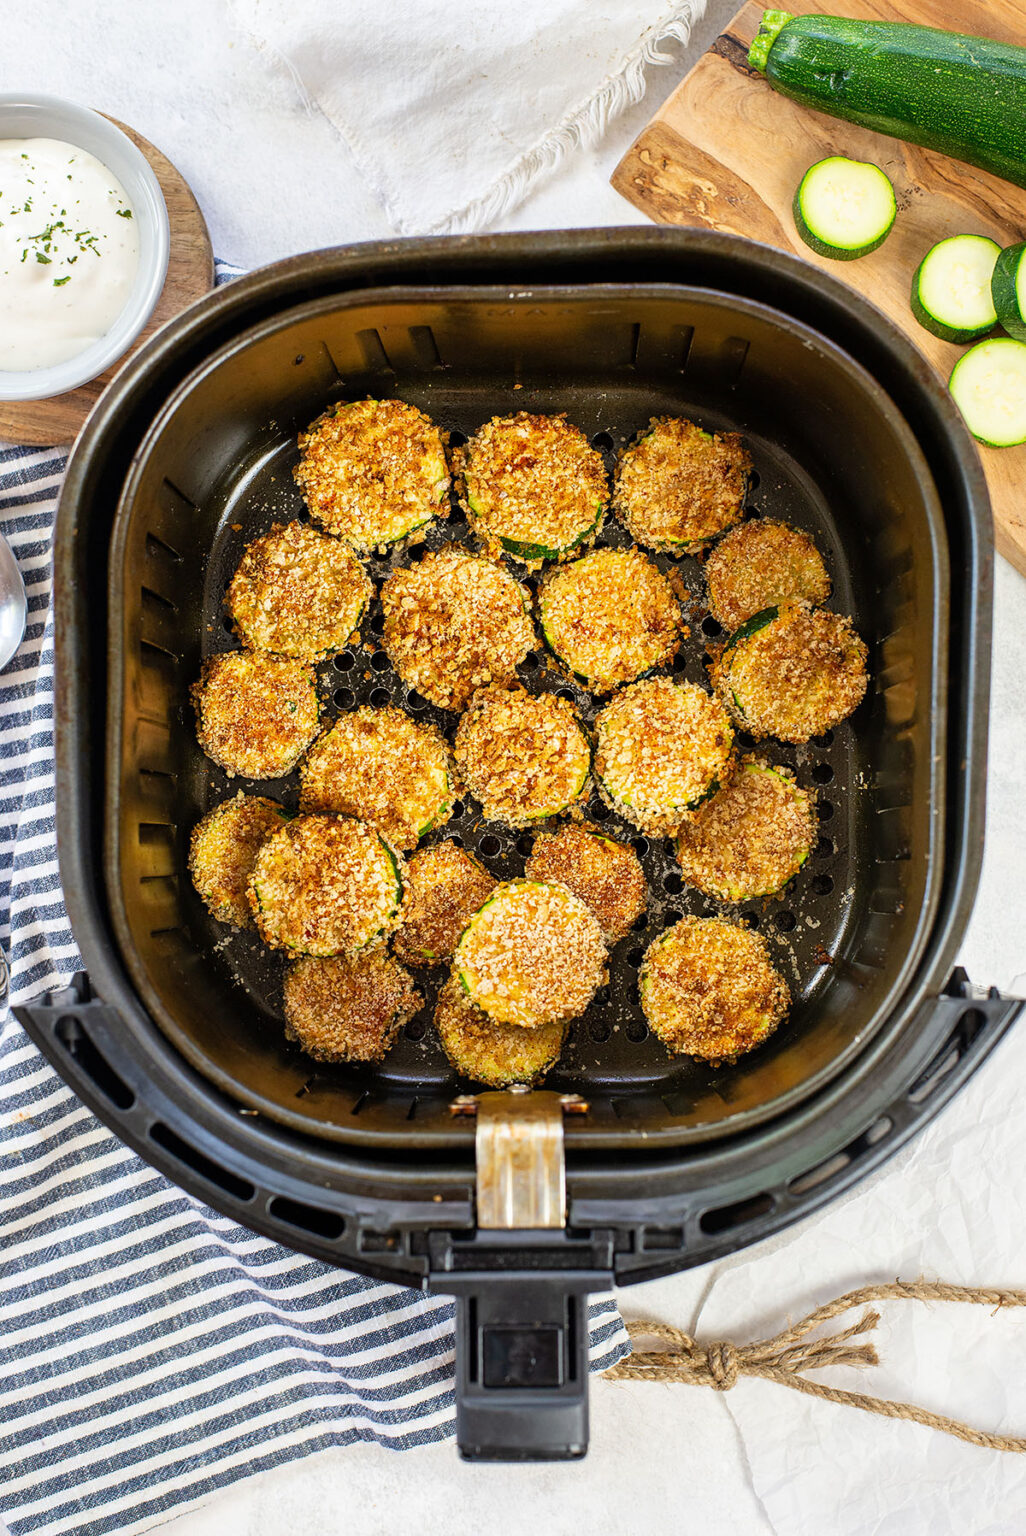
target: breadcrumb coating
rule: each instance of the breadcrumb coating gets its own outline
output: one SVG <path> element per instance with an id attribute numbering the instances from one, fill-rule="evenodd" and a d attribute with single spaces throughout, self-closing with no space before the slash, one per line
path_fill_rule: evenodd
<path id="1" fill-rule="evenodd" d="M 548 416 L 524 413 L 490 419 L 453 458 L 461 474 L 464 502 L 472 524 L 493 551 L 503 550 L 528 562 L 567 557 L 600 529 L 610 493 L 602 457 L 564 414 Z"/>
<path id="2" fill-rule="evenodd" d="M 640 974 L 640 992 L 643 1011 L 653 1033 L 673 1052 L 687 1054 L 715 1063 L 731 1062 L 763 1042 L 785 1017 L 791 1002 L 787 984 L 771 963 L 766 942 L 758 933 L 721 919 L 686 916 L 650 944 Z"/>
<path id="3" fill-rule="evenodd" d="M 590 771 L 590 746 L 571 704 L 551 692 L 531 695 L 521 686 L 506 689 L 495 687 L 482 689 L 474 696 L 457 729 L 454 745 L 455 761 L 466 787 L 480 802 L 487 817 L 517 828 L 560 813 L 584 798 Z"/>
<path id="4" fill-rule="evenodd" d="M 324 534 L 297 520 L 286 525 L 275 524 L 268 534 L 249 543 L 228 589 L 226 603 L 237 632 L 248 647 L 309 660 L 341 650 L 358 624 L 373 591 L 373 585 L 353 551 L 342 541 Z"/>
<path id="5" fill-rule="evenodd" d="M 671 660 L 678 647 L 682 621 L 680 605 L 670 583 L 654 563 L 639 550 L 600 549 L 552 571 L 539 593 L 539 615 L 545 637 L 555 654 L 596 692 L 605 692 Z"/>
<path id="6" fill-rule="evenodd" d="M 199 746 L 229 774 L 256 780 L 278 778 L 290 773 L 316 734 L 319 721 L 319 707 L 314 670 L 300 660 L 254 651 L 232 651 L 209 657 L 191 691 L 197 712 Z"/>
<path id="7" fill-rule="evenodd" d="M 322 957 L 356 953 L 381 941 L 394 926 L 402 892 L 402 874 L 399 859 L 371 826 L 343 816 L 308 815 L 297 817 L 272 835 L 259 850 L 247 894 L 261 937 L 269 946 Z"/>
<path id="8" fill-rule="evenodd" d="M 816 606 L 826 602 L 832 586 L 819 550 L 809 535 L 782 522 L 755 517 L 730 530 L 712 549 L 704 567 L 711 613 L 729 633 L 757 613 L 788 600 L 803 599 Z"/>
<path id="9" fill-rule="evenodd" d="M 469 921 L 499 884 L 473 856 L 455 842 L 447 841 L 416 851 L 408 862 L 398 926 L 393 939 L 393 949 L 406 963 L 416 965 L 437 965 L 452 957 L 457 941 Z"/>
<path id="10" fill-rule="evenodd" d="M 730 781 L 681 825 L 677 847 L 678 859 L 686 882 L 720 901 L 738 901 L 777 893 L 797 874 L 809 855 L 816 836 L 812 794 L 802 789 L 787 768 L 776 768 L 757 758 L 746 758 Z"/>
<path id="11" fill-rule="evenodd" d="M 607 943 L 611 946 L 627 935 L 633 924 L 646 911 L 648 888 L 641 864 L 634 849 L 612 839 L 595 827 L 568 822 L 554 834 L 542 834 L 537 837 L 525 867 L 525 875 L 529 880 L 562 884 L 584 901 L 598 919 Z"/>
<path id="12" fill-rule="evenodd" d="M 534 630 L 528 611 L 526 590 L 500 565 L 449 545 L 406 568 L 397 569 L 386 579 L 381 594 L 385 622 L 384 647 L 401 678 L 425 697 L 444 709 L 462 710 L 478 686 L 513 682 L 516 667 L 534 646 Z"/>
<path id="13" fill-rule="evenodd" d="M 595 770 L 603 796 L 609 804 L 641 831 L 674 834 L 688 810 L 701 803 L 726 776 L 733 746 L 733 730 L 728 715 L 718 700 L 695 683 L 676 683 L 667 677 L 639 681 L 618 691 L 596 718 Z"/>
<path id="14" fill-rule="evenodd" d="M 355 957 L 303 958 L 291 964 L 284 982 L 284 1008 L 286 1037 L 297 1042 L 308 1055 L 321 1062 L 381 1062 L 401 1029 L 416 1013 L 423 1002 L 408 972 L 383 949 Z"/>
<path id="15" fill-rule="evenodd" d="M 752 463 L 739 433 L 710 434 L 685 418 L 655 417 L 621 457 L 615 481 L 613 508 L 634 538 L 644 546 L 673 553 L 694 552 L 741 520 Z"/>
<path id="16" fill-rule="evenodd" d="M 246 893 L 258 851 L 268 837 L 288 819 L 289 813 L 275 801 L 260 796 L 247 796 L 240 791 L 235 797 L 213 808 L 193 829 L 190 841 L 189 870 L 196 888 L 215 919 L 238 928 L 253 927 L 253 919 Z"/>
<path id="17" fill-rule="evenodd" d="M 489 1087 L 502 1088 L 514 1085 L 535 1086 L 557 1061 L 562 1050 L 566 1029 L 565 1024 L 557 1023 L 530 1029 L 495 1023 L 471 1001 L 457 977 L 452 976 L 439 993 L 434 1018 L 435 1025 L 447 1057 L 460 1075 Z"/>
<path id="18" fill-rule="evenodd" d="M 605 977 L 607 952 L 598 922 L 588 907 L 564 886 L 517 879 L 500 885 L 466 928 L 455 950 L 454 970 L 471 1000 L 494 1021 L 531 1030 L 573 1018 L 584 1012 Z"/>
<path id="19" fill-rule="evenodd" d="M 311 747 L 300 767 L 300 807 L 304 812 L 352 815 L 376 827 L 393 846 L 403 849 L 413 848 L 425 832 L 449 819 L 453 797 L 451 779 L 452 762 L 447 742 L 433 726 L 417 723 L 396 706 L 365 706 L 342 715 Z"/>
<path id="20" fill-rule="evenodd" d="M 744 729 L 758 738 L 770 736 L 799 745 L 844 721 L 863 699 L 867 685 L 867 648 L 848 618 L 795 601 L 753 617 L 733 635 L 710 667 L 711 680 L 728 708 Z"/>
<path id="21" fill-rule="evenodd" d="M 447 499 L 449 477 L 442 435 L 425 414 L 401 400 L 364 400 L 337 404 L 322 415 L 299 438 L 300 460 L 293 473 L 312 514 L 325 529 L 360 550 L 367 551 L 393 543 L 433 520 Z"/>

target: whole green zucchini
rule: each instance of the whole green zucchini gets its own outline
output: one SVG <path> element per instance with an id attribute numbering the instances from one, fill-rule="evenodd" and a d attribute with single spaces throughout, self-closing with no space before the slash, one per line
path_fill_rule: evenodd
<path id="1" fill-rule="evenodd" d="M 766 10 L 749 54 L 749 65 L 764 72 L 775 90 L 809 107 L 894 137 L 935 150 L 1026 187 L 1026 48 L 905 23 L 877 22 Z"/>

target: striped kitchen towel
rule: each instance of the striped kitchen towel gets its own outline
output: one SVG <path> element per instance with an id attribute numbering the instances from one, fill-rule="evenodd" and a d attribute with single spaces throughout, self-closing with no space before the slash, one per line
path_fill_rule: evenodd
<path id="1" fill-rule="evenodd" d="M 0 1027 L 0 1507 L 11 1536 L 33 1533 L 128 1536 L 160 1522 L 241 1477 L 314 1451 L 366 1439 L 403 1450 L 450 1436 L 454 1424 L 452 1302 L 343 1272 L 295 1254 L 235 1224 L 176 1188 L 124 1146 L 78 1101 L 6 1011 Z M 0 678 L 0 940 L 10 960 L 12 1002 L 62 985 L 80 964 L 61 894 L 55 843 L 51 547 L 54 512 L 65 460 L 62 451 L 0 448 L 0 526 L 18 557 L 28 594 L 28 629 L 17 656 Z M 626 1351 L 626 1334 L 611 1298 L 591 1306 L 592 1368 L 604 1369 Z"/>

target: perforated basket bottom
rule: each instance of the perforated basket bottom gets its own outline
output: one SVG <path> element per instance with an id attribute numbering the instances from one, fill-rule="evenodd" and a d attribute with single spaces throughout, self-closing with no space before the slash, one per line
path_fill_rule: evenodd
<path id="1" fill-rule="evenodd" d="M 670 841 L 641 836 L 592 794 L 586 814 L 611 834 L 634 844 L 651 888 L 648 914 L 611 952 L 609 984 L 571 1027 L 562 1060 L 548 1078 L 549 1086 L 586 1093 L 609 1087 L 657 1091 L 673 1112 L 712 1090 L 730 1104 L 732 1070 L 671 1056 L 647 1029 L 638 998 L 638 972 L 647 944 L 684 914 L 732 916 L 762 933 L 795 998 L 791 1015 L 763 1053 L 797 1038 L 829 978 L 832 959 L 842 947 L 854 904 L 858 765 L 856 732 L 850 722 L 801 748 L 765 741 L 757 749 L 773 763 L 786 765 L 817 795 L 818 839 L 808 863 L 779 897 L 728 908 L 684 886 Z M 203 656 L 237 645 L 223 607 L 224 592 L 246 544 L 277 522 L 307 515 L 292 476 L 295 443 L 279 440 L 235 472 L 219 491 L 216 538 L 208 562 L 204 608 Z M 831 607 L 852 612 L 852 597 L 841 544 L 826 500 L 801 467 L 771 443 L 745 431 L 755 468 L 747 512 L 785 520 L 813 534 L 835 583 Z M 400 681 L 380 644 L 383 617 L 376 597 L 361 627 L 361 643 L 318 667 L 326 724 L 356 704 L 399 704 L 417 719 L 433 721 L 451 741 L 459 716 L 434 707 Z M 189 900 L 192 935 L 250 998 L 255 1026 L 281 1039 L 283 958 L 266 950 L 253 932 L 232 933 L 210 918 L 196 897 Z M 448 971 L 443 967 L 415 973 L 425 1002 L 381 1067 L 359 1069 L 367 1089 L 432 1094 L 459 1087 L 431 1027 L 435 996 Z M 586 395 L 570 408 L 570 418 L 587 431 L 612 470 L 617 451 L 654 414 L 688 414 L 709 430 L 738 430 L 731 420 L 653 391 L 638 391 L 631 420 L 606 420 L 600 396 Z M 425 838 L 426 843 L 453 838 L 474 852 L 498 879 L 520 875 L 533 838 L 483 819 L 475 802 L 467 798 L 456 805 L 451 821 Z M 655 556 L 662 569 L 677 568 L 691 596 L 689 632 L 671 669 L 677 675 L 707 685 L 706 645 L 721 633 L 706 611 L 700 562 Z M 424 408 L 459 442 L 497 410 L 560 410 L 564 402 L 525 388 L 506 402 L 454 401 L 443 411 L 434 395 L 404 388 L 401 395 Z M 520 678 L 531 690 L 553 690 L 572 701 L 589 727 L 600 705 L 545 650 L 539 630 L 538 645 L 520 668 Z M 422 545 L 367 562 L 378 585 L 392 569 L 450 541 L 475 545 L 454 499 L 450 518 L 433 524 Z M 240 787 L 197 752 L 191 801 L 209 809 Z M 312 1063 L 297 1097 L 333 1095 L 345 1084 L 347 1106 L 352 1098 L 353 1074 Z M 298 775 L 245 787 L 298 807 Z M 610 518 L 598 546 L 627 547 L 631 541 L 621 526 Z M 301 1055 L 296 1047 L 284 1046 L 293 1061 Z M 741 735 L 741 750 L 756 745 Z"/>

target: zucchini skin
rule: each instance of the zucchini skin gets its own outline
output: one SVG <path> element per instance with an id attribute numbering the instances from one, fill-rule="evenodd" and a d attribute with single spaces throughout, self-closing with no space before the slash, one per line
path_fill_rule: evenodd
<path id="1" fill-rule="evenodd" d="M 1026 319 L 1019 307 L 1017 276 L 1026 250 L 1026 243 L 1018 243 L 1004 249 L 998 257 L 992 277 L 992 296 L 999 323 L 1012 339 L 1026 342 Z"/>
<path id="2" fill-rule="evenodd" d="M 772 88 L 803 105 L 881 133 L 937 151 L 987 171 L 1017 185 L 1026 187 L 1026 48 L 911 24 L 856 20 L 820 15 L 789 16 L 786 12 L 769 11 L 749 56 L 750 65 L 764 71 Z"/>
<path id="3" fill-rule="evenodd" d="M 793 197 L 792 212 L 796 228 L 803 242 L 815 253 L 824 258 L 844 261 L 858 259 L 876 250 L 890 234 L 894 219 L 876 239 L 861 246 L 849 248 L 839 247 L 821 239 L 809 226 L 802 211 L 799 188 Z"/>

